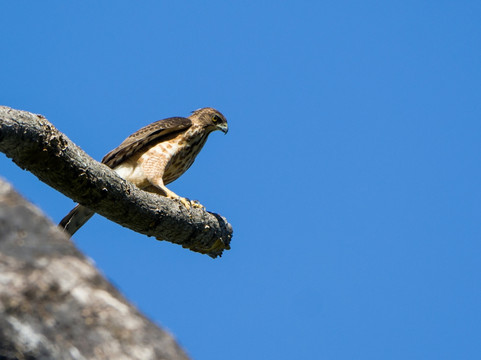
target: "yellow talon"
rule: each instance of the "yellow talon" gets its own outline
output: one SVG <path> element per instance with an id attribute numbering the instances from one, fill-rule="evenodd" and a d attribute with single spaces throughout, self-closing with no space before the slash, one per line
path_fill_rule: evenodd
<path id="1" fill-rule="evenodd" d="M 202 204 L 201 205 L 199 201 L 195 200 L 191 200 L 190 202 L 193 208 L 197 208 L 205 210 L 205 208 Z"/>
<path id="2" fill-rule="evenodd" d="M 191 205 L 190 201 L 187 199 L 182 197 L 178 197 L 178 200 L 188 209 L 190 209 Z"/>

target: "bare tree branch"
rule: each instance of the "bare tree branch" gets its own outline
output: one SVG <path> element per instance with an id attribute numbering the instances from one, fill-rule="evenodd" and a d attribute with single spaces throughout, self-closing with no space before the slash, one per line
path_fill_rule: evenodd
<path id="1" fill-rule="evenodd" d="M 120 294 L 76 248 L 66 235 L 48 220 L 39 210 L 16 193 L 11 186 L 0 178 L 0 359 L 57 359 L 67 360 L 91 359 L 188 360 L 186 354 L 169 334 L 144 317 Z"/>
<path id="2" fill-rule="evenodd" d="M 20 167 L 31 172 L 44 182 L 81 204 L 117 223 L 140 233 L 177 244 L 194 251 L 206 254 L 212 257 L 220 256 L 225 249 L 230 249 L 230 242 L 232 235 L 232 227 L 223 216 L 195 208 L 187 209 L 177 201 L 143 191 L 121 178 L 109 168 L 91 158 L 42 116 L 6 107 L 0 105 L 0 149 Z"/>

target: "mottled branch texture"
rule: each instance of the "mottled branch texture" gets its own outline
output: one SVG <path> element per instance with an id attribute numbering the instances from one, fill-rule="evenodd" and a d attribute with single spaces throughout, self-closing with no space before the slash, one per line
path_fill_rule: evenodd
<path id="1" fill-rule="evenodd" d="M 16 193 L 11 186 L 0 178 L 0 359 L 78 360 L 89 359 L 188 360 L 186 355 L 169 333 L 161 329 L 143 316 L 99 273 L 88 259 L 83 256 L 68 238 L 67 234 L 51 223 L 39 210 Z"/>
<path id="2" fill-rule="evenodd" d="M 140 190 L 130 183 L 120 177 L 108 167 L 92 159 L 42 116 L 6 107 L 0 106 L 0 151 L 4 153 L 23 169 L 30 171 L 44 182 L 79 203 L 121 225 L 140 233 L 177 244 L 194 251 L 206 254 L 212 257 L 220 256 L 224 250 L 228 249 L 232 235 L 232 227 L 224 217 L 198 208 L 188 209 L 179 202 Z"/>

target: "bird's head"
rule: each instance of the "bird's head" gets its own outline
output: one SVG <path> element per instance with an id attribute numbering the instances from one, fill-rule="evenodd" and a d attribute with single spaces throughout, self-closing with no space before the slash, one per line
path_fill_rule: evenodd
<path id="1" fill-rule="evenodd" d="M 211 131 L 220 130 L 226 134 L 228 131 L 228 126 L 227 121 L 223 114 L 214 108 L 206 107 L 207 108 L 202 108 L 194 111 L 190 117 L 193 120 L 200 123 L 204 126 Z"/>

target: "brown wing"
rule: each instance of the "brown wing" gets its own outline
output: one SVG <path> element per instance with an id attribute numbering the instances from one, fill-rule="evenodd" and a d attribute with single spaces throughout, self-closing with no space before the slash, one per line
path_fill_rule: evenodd
<path id="1" fill-rule="evenodd" d="M 103 163 L 112 168 L 113 168 L 144 147 L 154 142 L 161 142 L 163 138 L 170 134 L 180 132 L 190 127 L 192 123 L 190 119 L 181 117 L 172 117 L 152 123 L 142 128 L 127 138 L 116 148 L 107 154 L 102 160 Z"/>

